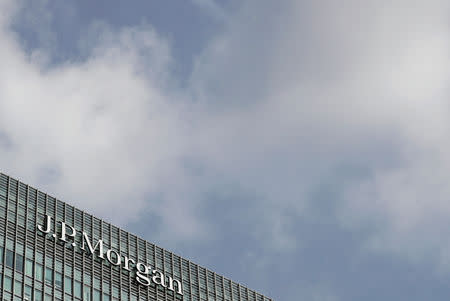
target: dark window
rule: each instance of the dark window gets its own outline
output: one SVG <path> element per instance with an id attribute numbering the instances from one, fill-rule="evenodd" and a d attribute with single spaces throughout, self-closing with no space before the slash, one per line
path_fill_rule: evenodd
<path id="1" fill-rule="evenodd" d="M 24 257 L 21 255 L 17 254 L 16 257 L 16 262 L 15 267 L 16 271 L 20 271 L 19 272 L 23 273 L 24 263 Z"/>
<path id="2" fill-rule="evenodd" d="M 6 249 L 6 253 L 5 256 L 6 254 L 5 262 L 6 266 L 11 267 L 9 268 L 14 268 L 14 252 L 10 250 Z"/>
<path id="3" fill-rule="evenodd" d="M 55 287 L 58 289 L 62 290 L 62 274 L 57 272 L 55 272 Z"/>

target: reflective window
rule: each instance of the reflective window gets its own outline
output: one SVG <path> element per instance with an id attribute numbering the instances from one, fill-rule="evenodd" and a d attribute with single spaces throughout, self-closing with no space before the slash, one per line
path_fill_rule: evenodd
<path id="1" fill-rule="evenodd" d="M 55 287 L 58 289 L 62 290 L 62 274 L 58 272 L 55 272 Z"/>
<path id="2" fill-rule="evenodd" d="M 45 270 L 45 280 L 46 284 L 52 285 L 53 283 L 53 272 L 50 268 L 46 267 Z"/>
<path id="3" fill-rule="evenodd" d="M 15 267 L 16 271 L 23 273 L 24 263 L 24 257 L 22 255 L 16 254 L 16 262 Z"/>
<path id="4" fill-rule="evenodd" d="M 81 299 L 82 296 L 81 283 L 77 281 L 75 281 L 74 284 L 74 296 Z"/>
<path id="5" fill-rule="evenodd" d="M 94 289 L 93 294 L 93 301 L 100 301 L 101 299 L 101 295 L 100 291 Z"/>
<path id="6" fill-rule="evenodd" d="M 71 296 L 72 292 L 72 279 L 66 276 L 64 278 L 64 289 L 65 293 L 70 294 Z"/>
<path id="7" fill-rule="evenodd" d="M 8 249 L 6 249 L 5 263 L 7 267 L 14 268 L 14 252 Z"/>
<path id="8" fill-rule="evenodd" d="M 42 291 L 38 290 L 35 290 L 35 296 L 34 300 L 37 301 L 42 301 Z"/>
<path id="9" fill-rule="evenodd" d="M 33 299 L 32 296 L 32 287 L 27 285 L 25 285 L 24 292 L 24 296 L 25 298 L 23 299 L 27 300 L 31 300 Z"/>
<path id="10" fill-rule="evenodd" d="M 12 279 L 10 277 L 6 276 L 4 276 L 4 282 L 3 286 L 4 290 L 11 292 L 12 292 Z"/>
<path id="11" fill-rule="evenodd" d="M 85 285 L 84 284 L 83 291 L 83 301 L 90 301 L 91 299 L 91 294 L 90 287 L 89 287 Z"/>
<path id="12" fill-rule="evenodd" d="M 43 280 L 43 266 L 41 264 L 37 264 L 36 262 L 35 271 L 35 276 L 36 280 L 37 280 L 42 282 Z"/>
<path id="13" fill-rule="evenodd" d="M 29 276 L 30 277 L 34 276 L 33 275 L 33 263 L 30 259 L 26 259 L 25 264 L 25 275 Z"/>
<path id="14" fill-rule="evenodd" d="M 21 282 L 20 282 L 16 280 L 15 282 L 14 289 L 14 294 L 18 296 L 22 296 L 22 286 Z"/>
<path id="15" fill-rule="evenodd" d="M 113 297 L 118 298 L 119 298 L 119 291 L 118 287 L 115 287 L 114 285 L 113 289 L 112 294 L 113 292 Z"/>

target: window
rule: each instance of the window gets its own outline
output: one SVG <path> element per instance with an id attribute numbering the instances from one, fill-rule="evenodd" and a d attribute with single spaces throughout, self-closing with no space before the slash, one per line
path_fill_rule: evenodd
<path id="1" fill-rule="evenodd" d="M 14 289 L 14 294 L 18 296 L 22 296 L 22 286 L 21 282 L 20 282 L 16 280 L 15 282 Z"/>
<path id="2" fill-rule="evenodd" d="M 8 301 L 12 300 L 12 295 L 10 293 L 4 292 L 3 293 L 3 299 L 4 301 Z"/>
<path id="3" fill-rule="evenodd" d="M 16 262 L 15 267 L 16 271 L 21 272 L 19 273 L 23 273 L 24 263 L 24 257 L 22 255 L 16 254 Z"/>
<path id="4" fill-rule="evenodd" d="M 12 279 L 10 277 L 6 276 L 4 276 L 4 284 L 3 286 L 4 290 L 11 292 L 12 292 Z"/>
<path id="5" fill-rule="evenodd" d="M 6 255 L 5 262 L 6 266 L 11 267 L 9 268 L 14 268 L 14 252 L 8 249 L 6 249 Z"/>
<path id="6" fill-rule="evenodd" d="M 122 290 L 121 293 L 121 301 L 127 301 L 128 299 L 128 294 L 127 292 Z"/>
<path id="7" fill-rule="evenodd" d="M 53 272 L 50 268 L 46 267 L 45 270 L 45 280 L 46 284 L 53 285 Z"/>
<path id="8" fill-rule="evenodd" d="M 63 265 L 61 261 L 57 260 L 55 260 L 55 270 L 61 272 L 63 267 L 62 267 Z"/>
<path id="9" fill-rule="evenodd" d="M 3 264 L 3 247 L 0 247 L 0 265 Z"/>
<path id="10" fill-rule="evenodd" d="M 36 280 L 41 281 L 42 283 L 43 279 L 43 266 L 40 264 L 36 263 L 35 270 L 35 276 Z"/>
<path id="11" fill-rule="evenodd" d="M 94 289 L 93 294 L 93 301 L 101 301 L 101 295 L 100 291 Z"/>
<path id="12" fill-rule="evenodd" d="M 72 292 L 72 279 L 69 277 L 65 276 L 64 279 L 64 289 L 65 293 L 70 294 L 71 296 Z"/>
<path id="13" fill-rule="evenodd" d="M 42 301 L 42 291 L 38 290 L 35 290 L 35 296 L 34 300 L 37 301 Z"/>
<path id="14" fill-rule="evenodd" d="M 74 296 L 81 299 L 82 295 L 81 288 L 81 283 L 77 281 L 75 281 L 74 284 Z"/>
<path id="15" fill-rule="evenodd" d="M 26 259 L 25 264 L 25 275 L 29 276 L 30 277 L 34 276 L 33 275 L 33 263 L 30 259 Z"/>
<path id="16" fill-rule="evenodd" d="M 80 280 L 81 282 L 81 271 L 76 269 L 74 271 L 74 277 L 76 280 Z"/>
<path id="17" fill-rule="evenodd" d="M 119 298 L 119 288 L 114 286 L 112 291 L 113 297 L 118 298 Z"/>
<path id="18" fill-rule="evenodd" d="M 91 301 L 91 294 L 90 287 L 89 287 L 85 285 L 83 288 L 83 301 Z"/>
<path id="19" fill-rule="evenodd" d="M 25 284 L 24 291 L 24 298 L 25 296 L 24 300 L 29 300 L 29 301 L 33 300 L 32 295 L 32 288 L 30 286 L 26 285 Z"/>
<path id="20" fill-rule="evenodd" d="M 62 274 L 58 272 L 55 272 L 55 287 L 58 289 L 62 290 Z"/>

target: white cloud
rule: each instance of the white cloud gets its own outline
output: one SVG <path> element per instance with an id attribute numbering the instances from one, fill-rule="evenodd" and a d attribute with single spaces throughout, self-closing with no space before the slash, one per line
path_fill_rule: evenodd
<path id="1" fill-rule="evenodd" d="M 449 145 L 448 90 L 449 66 L 448 3 L 444 1 L 416 1 L 413 6 L 409 1 L 338 2 L 330 1 L 246 1 L 239 12 L 230 19 L 223 34 L 217 36 L 198 58 L 188 91 L 171 91 L 170 53 L 168 44 L 147 25 L 114 32 L 102 29 L 94 37 L 94 50 L 86 61 L 43 70 L 38 62 L 28 59 L 4 26 L 0 38 L 0 54 L 5 64 L 0 71 L 0 126 L 12 141 L 13 150 L 1 150 L 1 164 L 15 175 L 81 205 L 123 222 L 138 216 L 148 195 L 159 195 L 163 201 L 153 204 L 152 208 L 177 237 L 192 238 L 210 230 L 197 215 L 196 209 L 207 188 L 210 174 L 218 174 L 260 201 L 261 222 L 255 235 L 266 238 L 268 248 L 294 251 L 301 240 L 292 228 L 293 219 L 307 215 L 311 192 L 342 167 L 358 166 L 368 170 L 368 177 L 342 182 L 345 200 L 336 206 L 343 226 L 355 231 L 370 225 L 373 235 L 368 238 L 368 246 L 407 255 L 413 259 L 436 257 L 442 262 L 448 261 L 447 217 L 449 212 L 447 171 L 449 166 Z M 187 157 L 207 170 L 204 176 L 193 177 L 187 173 L 182 162 Z M 57 178 L 60 182 L 39 183 L 42 173 Z M 103 211 L 106 204 L 112 212 Z"/>
<path id="2" fill-rule="evenodd" d="M 449 45 L 449 4 L 444 1 L 416 1 L 413 5 L 407 1 L 343 2 L 324 1 L 317 3 L 308 1 L 284 2 L 278 5 L 250 1 L 230 26 L 230 31 L 219 37 L 199 59 L 193 82 L 206 104 L 212 94 L 229 103 L 226 109 L 220 108 L 219 113 L 211 118 L 210 130 L 220 129 L 218 143 L 204 146 L 208 159 L 218 168 L 234 175 L 251 191 L 257 191 L 279 209 L 267 214 L 283 220 L 281 208 L 296 208 L 299 216 L 306 214 L 303 207 L 310 201 L 308 193 L 331 176 L 337 167 L 356 166 L 366 169 L 372 176 L 345 182 L 345 201 L 338 204 L 338 214 L 344 226 L 356 230 L 370 225 L 373 235 L 367 239 L 383 251 L 395 249 L 402 255 L 421 260 L 438 257 L 440 261 L 448 260 L 447 221 L 450 211 L 447 173 L 450 159 L 448 138 L 450 131 L 448 78 L 450 74 Z M 292 241 L 299 241 L 295 234 L 283 228 L 272 237 L 286 237 Z M 390 151 L 377 155 L 377 149 Z"/>
<path id="3" fill-rule="evenodd" d="M 181 122 L 184 110 L 174 102 L 174 94 L 169 91 L 167 77 L 170 64 L 170 52 L 167 44 L 150 26 L 141 26 L 113 32 L 106 28 L 92 27 L 96 34 L 91 43 L 91 54 L 84 62 L 68 63 L 50 68 L 27 56 L 5 23 L 0 32 L 2 67 L 0 71 L 0 126 L 3 134 L 9 142 L 9 147 L 0 149 L 0 162 L 2 170 L 80 207 L 120 224 L 136 219 L 141 214 L 149 195 L 155 196 L 172 181 L 182 180 L 183 175 L 175 171 L 185 143 L 185 132 Z M 176 232 L 189 238 L 199 226 L 186 209 L 185 228 L 180 227 Z M 165 217 L 166 202 L 154 207 L 155 213 Z M 171 173 L 170 179 L 164 173 Z"/>

